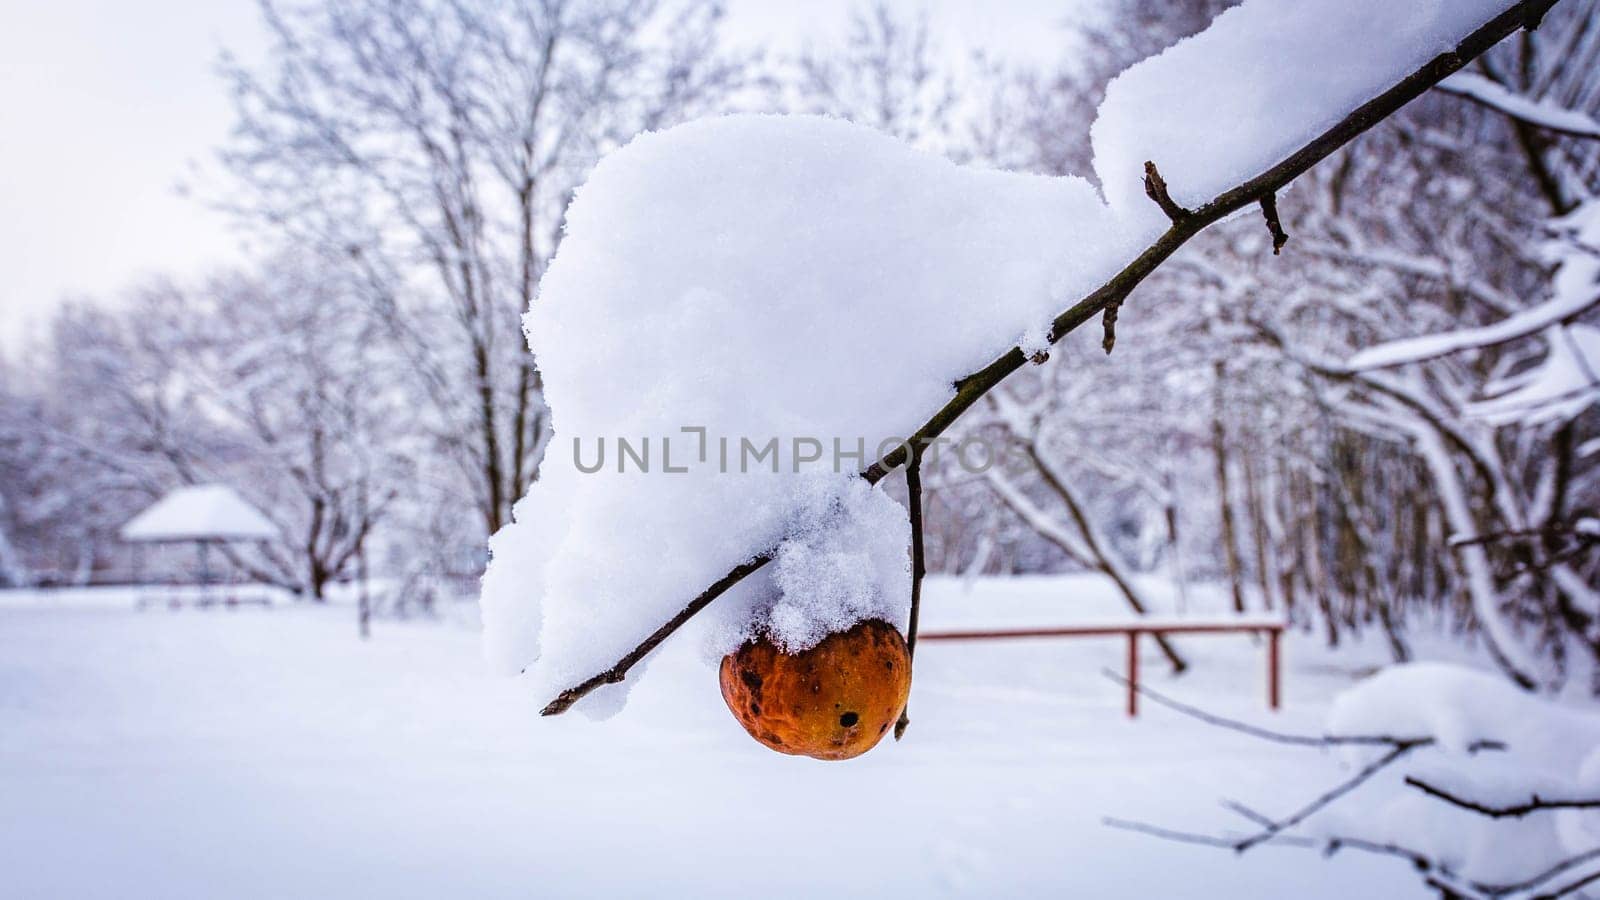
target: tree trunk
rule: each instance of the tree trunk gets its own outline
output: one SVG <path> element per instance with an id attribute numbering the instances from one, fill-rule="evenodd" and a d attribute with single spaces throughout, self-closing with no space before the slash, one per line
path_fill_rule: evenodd
<path id="1" fill-rule="evenodd" d="M 1245 612 L 1241 569 L 1232 504 L 1230 499 L 1229 464 L 1226 429 L 1223 420 L 1223 391 L 1224 365 L 1219 361 L 1215 364 L 1214 405 L 1211 433 L 1219 500 L 1221 535 L 1228 578 L 1235 612 Z"/>
<path id="2" fill-rule="evenodd" d="M 1105 548 L 1103 539 L 1067 485 L 1039 455 L 1035 446 L 1031 442 L 1026 445 L 1028 454 L 1048 487 L 1063 501 L 1078 528 L 1100 571 L 1113 581 L 1131 608 L 1141 615 L 1148 613 L 1148 605 L 1142 599 L 1117 560 Z M 1178 652 L 1166 636 L 1157 634 L 1152 636 L 1176 675 L 1187 670 L 1188 663 Z"/>

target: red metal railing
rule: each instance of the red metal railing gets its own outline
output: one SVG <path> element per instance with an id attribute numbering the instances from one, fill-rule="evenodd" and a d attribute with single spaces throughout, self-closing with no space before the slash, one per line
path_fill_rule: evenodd
<path id="1" fill-rule="evenodd" d="M 1287 624 L 1279 619 L 1239 619 L 1234 620 L 1190 621 L 1166 621 L 1152 620 L 1119 624 L 1007 629 L 921 632 L 917 641 L 937 641 L 1077 637 L 1126 636 L 1127 712 L 1129 717 L 1137 717 L 1139 672 L 1138 641 L 1140 635 L 1216 634 L 1225 633 L 1265 634 L 1267 638 L 1267 698 L 1270 709 L 1278 710 L 1281 700 L 1281 638 Z"/>

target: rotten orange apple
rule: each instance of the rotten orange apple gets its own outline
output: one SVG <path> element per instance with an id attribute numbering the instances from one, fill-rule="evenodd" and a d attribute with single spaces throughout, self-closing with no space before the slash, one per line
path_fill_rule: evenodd
<path id="1" fill-rule="evenodd" d="M 842 632 L 831 634 L 810 649 L 788 654 L 766 637 L 749 641 L 723 659 L 720 669 L 721 692 L 730 710 L 749 734 L 764 745 L 779 752 L 828 760 L 851 759 L 874 747 L 895 723 L 907 703 L 911 677 L 910 655 L 903 637 L 894 626 L 881 620 L 865 620 Z"/>

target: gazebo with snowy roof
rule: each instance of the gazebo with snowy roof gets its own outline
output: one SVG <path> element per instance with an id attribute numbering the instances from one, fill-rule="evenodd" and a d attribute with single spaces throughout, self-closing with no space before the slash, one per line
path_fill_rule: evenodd
<path id="1" fill-rule="evenodd" d="M 211 545 L 236 542 L 272 541 L 280 537 L 279 529 L 259 510 L 226 485 L 208 484 L 181 487 L 173 490 L 125 524 L 120 531 L 122 540 L 135 543 L 194 543 L 198 546 L 202 593 L 210 580 L 208 552 Z"/>

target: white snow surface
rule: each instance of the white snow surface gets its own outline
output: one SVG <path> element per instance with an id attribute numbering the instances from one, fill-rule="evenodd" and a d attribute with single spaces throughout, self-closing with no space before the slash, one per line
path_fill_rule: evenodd
<path id="1" fill-rule="evenodd" d="M 535 692 L 547 696 L 604 670 L 736 565 L 778 547 L 814 487 L 794 476 L 802 471 L 843 480 L 909 434 L 954 394 L 952 384 L 1015 344 L 1036 346 L 1050 318 L 1124 266 L 1167 225 L 1138 189 L 1142 161 L 1156 159 L 1180 202 L 1193 203 L 1254 174 L 1506 6 L 1505 0 L 1393 3 L 1384 0 L 1247 0 L 1203 33 L 1131 68 L 1114 82 L 1093 131 L 1096 164 L 1110 206 L 1088 181 L 967 169 L 861 127 L 817 117 L 728 116 L 641 136 L 599 163 L 568 212 L 566 236 L 525 325 L 544 378 L 555 436 L 538 481 L 515 509 L 515 522 L 494 535 L 482 595 L 486 648 L 501 670 L 528 672 Z M 836 544 L 811 552 L 805 616 L 778 626 L 798 644 L 812 639 L 817 621 L 842 626 L 871 608 L 904 622 L 903 594 L 821 610 L 901 571 L 898 553 L 860 554 Z M 714 636 L 748 634 L 754 617 L 781 610 L 771 578 L 756 578 L 710 606 Z M 825 527 L 856 527 L 855 514 L 843 506 Z M 777 457 L 752 461 L 744 452 L 773 440 Z M 619 438 L 650 461 L 647 473 L 620 450 Z M 885 567 L 864 577 L 847 571 L 873 559 Z M 614 710 L 625 686 L 596 693 Z"/>
<path id="2" fill-rule="evenodd" d="M 281 536 L 280 531 L 262 512 L 242 498 L 229 486 L 216 484 L 179 487 L 170 492 L 125 524 L 119 534 L 125 541 L 229 540 L 275 540 Z"/>
<path id="3" fill-rule="evenodd" d="M 1226 831 L 1238 821 L 1214 802 L 1221 794 L 1282 813 L 1342 777 L 1335 757 L 1274 746 L 1147 705 L 1137 721 L 1124 717 L 1122 689 L 1100 673 L 1124 665 L 1120 638 L 927 644 L 920 648 L 910 731 L 845 765 L 775 754 L 750 739 L 728 713 L 691 633 L 662 647 L 625 716 L 598 728 L 580 716 L 541 720 L 525 684 L 485 673 L 471 621 L 417 619 L 375 622 L 372 641 L 359 642 L 349 597 L 263 609 L 131 612 L 133 593 L 102 588 L 100 609 L 63 609 L 43 592 L 0 592 L 0 896 L 24 898 L 675 897 L 1170 897 L 1421 898 L 1430 896 L 1403 862 L 1344 853 L 1329 861 L 1291 849 L 1239 855 L 1108 829 L 1101 818 L 1115 815 L 1197 830 Z M 1173 680 L 1152 643 L 1146 643 L 1143 673 L 1151 686 L 1218 712 L 1285 729 L 1314 732 L 1332 695 L 1384 654 L 1381 641 L 1327 655 L 1316 638 L 1293 633 L 1285 644 L 1285 709 L 1266 712 L 1261 646 L 1242 634 L 1179 640 L 1195 665 Z M 1104 577 L 928 580 L 929 626 L 1118 614 L 1125 604 Z M 1140 591 L 1170 610 L 1171 588 L 1141 579 Z M 1191 592 L 1191 601 L 1226 610 L 1224 591 Z"/>
<path id="4" fill-rule="evenodd" d="M 1503 0 L 1248 0 L 1220 14 L 1207 29 L 1124 71 L 1110 83 L 1091 132 L 1095 170 L 1111 206 L 1122 214 L 1155 219 L 1161 215 L 1143 194 L 1143 162 L 1156 162 L 1175 202 L 1191 208 L 1266 170 L 1339 120 L 1510 6 Z"/>

